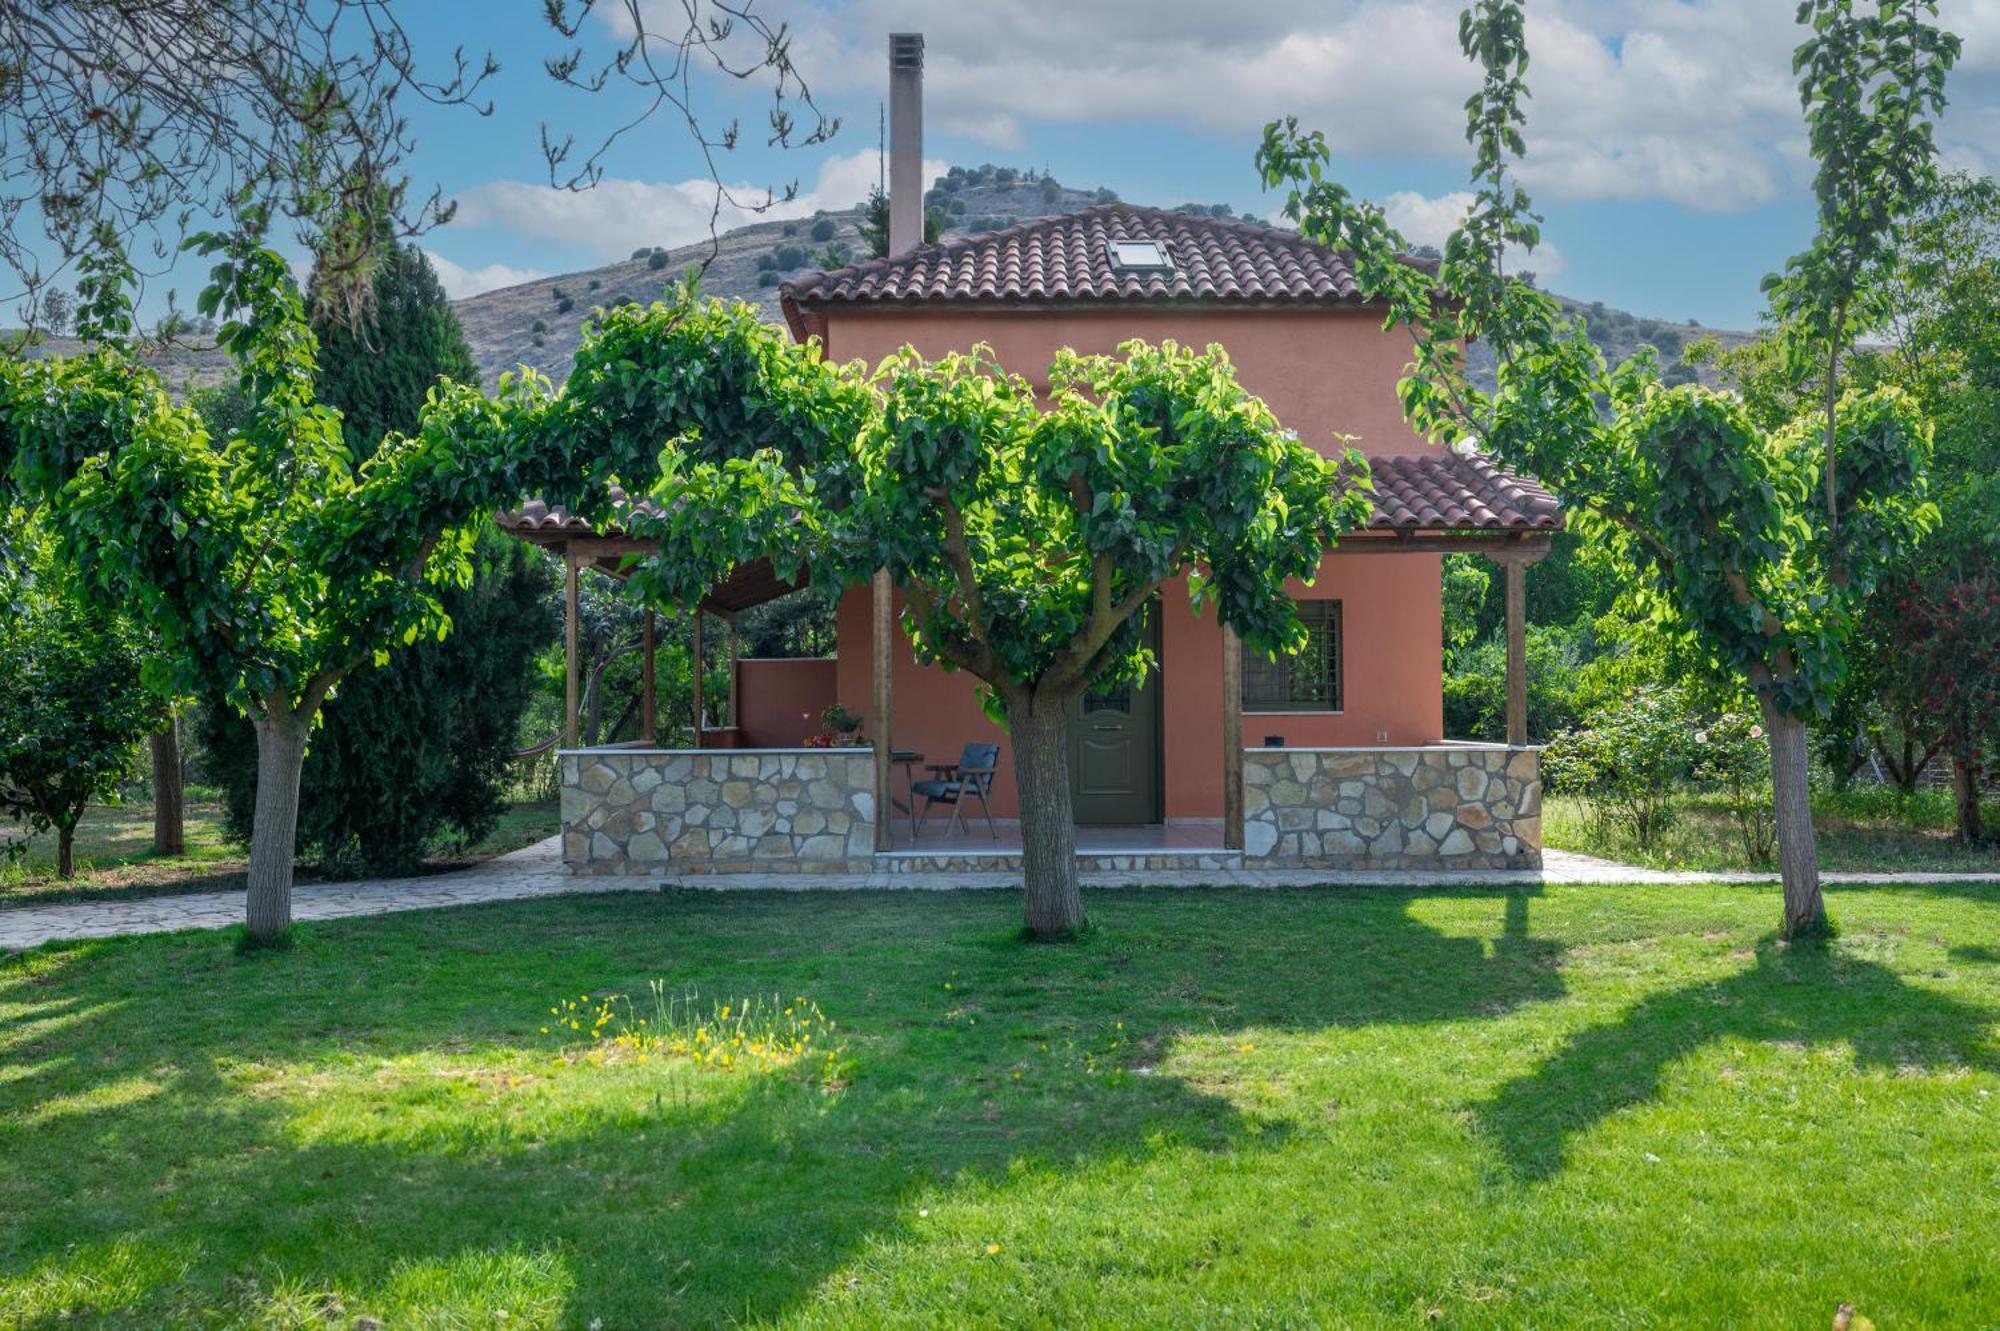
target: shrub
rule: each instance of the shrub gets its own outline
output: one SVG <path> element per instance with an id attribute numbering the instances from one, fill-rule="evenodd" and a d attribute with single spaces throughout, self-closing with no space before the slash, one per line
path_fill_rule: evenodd
<path id="1" fill-rule="evenodd" d="M 533 334 L 540 335 L 547 333 L 549 326 L 546 320 L 538 318 L 534 320 L 531 326 L 531 331 Z"/>
<path id="2" fill-rule="evenodd" d="M 1052 176 L 1044 176 L 1040 183 L 1040 193 L 1044 202 L 1052 203 L 1061 197 L 1062 188 Z"/>
<path id="3" fill-rule="evenodd" d="M 764 269 L 758 272 L 757 285 L 761 288 L 770 288 L 778 286 L 783 280 L 783 275 L 774 269 Z"/>
<path id="4" fill-rule="evenodd" d="M 665 251 L 657 248 L 652 251 L 648 259 L 648 268 L 655 271 L 663 269 L 669 260 Z"/>
<path id="5" fill-rule="evenodd" d="M 1531 624 L 1527 633 L 1528 724 L 1531 737 L 1546 737 L 1584 724 L 1584 712 L 1577 692 L 1578 674 L 1586 658 L 1581 633 L 1560 626 Z M 1444 682 L 1445 733 L 1455 738 L 1497 741 L 1505 739 L 1505 643 L 1497 636 L 1455 652 Z"/>
<path id="6" fill-rule="evenodd" d="M 557 300 L 556 309 L 558 313 L 567 314 L 574 308 L 574 300 L 566 294 Z"/>
<path id="7" fill-rule="evenodd" d="M 1102 205 L 1115 203 L 1119 201 L 1119 196 L 1114 190 L 1107 188 L 1099 188 L 1093 196 L 1095 203 Z"/>
<path id="8" fill-rule="evenodd" d="M 602 284 L 600 279 L 592 277 L 588 283 L 588 291 L 595 292 L 600 289 Z"/>
<path id="9" fill-rule="evenodd" d="M 755 267 L 760 273 L 776 271 L 778 264 L 775 252 L 769 252 L 758 256 L 755 261 Z"/>
<path id="10" fill-rule="evenodd" d="M 770 256 L 774 261 L 774 266 L 782 271 L 788 271 L 804 267 L 809 259 L 808 251 L 802 246 L 795 244 L 784 244 L 776 247 Z"/>
<path id="11" fill-rule="evenodd" d="M 1692 764 L 1692 733 L 1685 696 L 1678 688 L 1650 688 L 1634 693 L 1622 703 L 1599 714 L 1587 728 L 1566 730 L 1549 743 L 1542 756 L 1542 772 L 1551 792 L 1569 794 L 1582 799 L 1606 840 L 1627 836 L 1639 850 L 1649 851 L 1672 819 L 1674 793 L 1687 780 Z"/>
<path id="12" fill-rule="evenodd" d="M 30 830 L 57 834 L 57 876 L 68 879 L 74 872 L 74 830 L 88 803 L 116 800 L 118 780 L 129 770 L 136 747 L 166 716 L 164 705 L 141 681 L 148 641 L 120 618 L 105 616 L 66 593 L 45 568 L 0 623 L 0 794 L 0 818 L 25 822 Z M 0 859 L 19 852 L 26 842 L 0 835 Z"/>
<path id="13" fill-rule="evenodd" d="M 1694 733 L 1693 779 L 1718 791 L 1735 826 L 1746 858 L 1754 864 L 1769 864 L 1776 849 L 1769 746 L 1762 726 L 1748 713 L 1733 710 L 1723 714 Z"/>
<path id="14" fill-rule="evenodd" d="M 635 249 L 631 254 L 630 258 L 634 261 L 647 258 L 654 253 L 654 247 L 642 246 Z"/>
<path id="15" fill-rule="evenodd" d="M 814 222 L 810 232 L 811 239 L 816 242 L 823 243 L 831 240 L 837 230 L 837 225 L 832 218 L 822 217 Z"/>
<path id="16" fill-rule="evenodd" d="M 797 234 L 797 222 L 785 222 L 781 229 L 781 234 L 786 237 L 791 237 Z"/>

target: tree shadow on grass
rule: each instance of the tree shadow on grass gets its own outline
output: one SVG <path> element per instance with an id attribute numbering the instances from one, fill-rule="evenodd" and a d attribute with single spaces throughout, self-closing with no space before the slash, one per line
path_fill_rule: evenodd
<path id="1" fill-rule="evenodd" d="M 20 1004 L 0 1095 L 1 1213 L 0 1287 L 34 1288 L 122 1242 L 185 1255 L 117 1308 L 249 1317 L 282 1286 L 446 1301 L 464 1284 L 541 1286 L 567 1324 L 698 1324 L 777 1317 L 871 1244 L 925 1233 L 919 1201 L 1039 1173 L 1114 1168 L 1164 1152 L 1265 1150 L 1285 1140 L 1283 1127 L 1247 1118 L 1236 1104 L 1171 1077 L 1133 1075 L 1181 1035 L 1258 1027 L 1308 1028 L 1475 1019 L 1562 994 L 1558 944 L 1531 936 L 1528 893 L 1471 889 L 1441 893 L 1474 932 L 1449 934 L 1417 919 L 1418 894 L 1235 892 L 1094 895 L 1099 931 L 1074 948 L 1034 948 L 1012 937 L 1013 900 L 989 894 L 702 894 L 573 898 L 308 927 L 295 953 L 242 960 L 219 934 L 51 949 L 0 975 L 0 1003 Z M 552 1000 L 584 993 L 639 992 L 656 976 L 718 998 L 736 993 L 810 994 L 838 1021 L 851 1047 L 852 1082 L 831 1096 L 783 1076 L 716 1079 L 556 1064 L 538 1029 Z"/>
<path id="2" fill-rule="evenodd" d="M 1997 1013 L 1907 983 L 1887 968 L 1823 944 L 1788 948 L 1773 938 L 1758 944 L 1755 965 L 1725 978 L 1648 997 L 1617 1020 L 1585 1030 L 1534 1072 L 1505 1084 L 1476 1112 L 1514 1175 L 1525 1181 L 1545 1180 L 1560 1172 L 1570 1140 L 1619 1111 L 1657 1097 L 1665 1068 L 1709 1043 L 1724 1038 L 1816 1046 L 1847 1044 L 1858 1067 L 2000 1068 L 2000 1055 L 1985 1032 Z"/>

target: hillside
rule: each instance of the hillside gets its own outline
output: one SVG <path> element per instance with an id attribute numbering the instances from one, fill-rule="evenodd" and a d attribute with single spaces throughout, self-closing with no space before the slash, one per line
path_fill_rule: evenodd
<path id="1" fill-rule="evenodd" d="M 755 303 L 768 321 L 781 319 L 776 297 L 777 284 L 802 273 L 868 257 L 870 249 L 861 232 L 865 208 L 859 206 L 800 219 L 751 222 L 708 241 L 669 250 L 643 250 L 612 264 L 492 291 L 454 302 L 484 380 L 490 386 L 502 372 L 527 364 L 559 381 L 567 374 L 580 339 L 580 325 L 592 307 L 654 300 L 665 284 L 704 262 L 701 286 L 708 294 Z M 989 165 L 971 169 L 955 168 L 927 194 L 927 205 L 940 216 L 943 239 L 982 233 L 1026 219 L 1075 211 L 1117 198 L 1110 191 L 1068 188 L 1048 178 Z M 1693 372 L 1673 370 L 1684 345 L 1711 331 L 1691 323 L 1651 319 L 1558 296 L 1566 308 L 1587 318 L 1593 338 L 1614 361 L 1632 353 L 1642 340 L 1658 347 L 1672 377 Z M 213 349 L 173 345 L 154 359 L 164 379 L 177 390 L 212 385 L 232 376 L 226 358 Z M 72 338 L 49 338 L 31 354 L 62 354 L 79 346 Z M 1491 381 L 1491 362 L 1475 347 L 1470 358 L 1475 377 Z M 1725 346 L 1742 343 L 1747 334 L 1717 331 Z"/>

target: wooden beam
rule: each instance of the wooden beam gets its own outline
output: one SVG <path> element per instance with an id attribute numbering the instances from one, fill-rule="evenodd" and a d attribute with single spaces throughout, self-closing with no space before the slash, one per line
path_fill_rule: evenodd
<path id="1" fill-rule="evenodd" d="M 1396 534 L 1381 536 L 1354 536 L 1340 542 L 1328 552 L 1334 555 L 1401 553 L 1476 553 L 1497 560 L 1519 554 L 1528 554 L 1537 559 L 1549 552 L 1554 532 L 1520 532 L 1490 535 L 1418 534 Z"/>
<path id="2" fill-rule="evenodd" d="M 1501 561 L 1504 576 L 1506 676 L 1506 724 L 1508 745 L 1526 745 L 1528 736 L 1525 628 L 1525 562 L 1517 558 Z"/>
<path id="3" fill-rule="evenodd" d="M 1240 850 L 1244 847 L 1244 810 L 1242 712 L 1242 643 L 1235 631 L 1225 623 L 1222 627 L 1222 676 L 1223 698 L 1222 733 L 1223 757 L 1223 842 L 1225 849 Z"/>
<path id="4" fill-rule="evenodd" d="M 873 690 L 875 851 L 890 851 L 893 843 L 893 801 L 891 791 L 891 771 L 893 607 L 893 586 L 888 568 L 875 572 L 872 582 L 872 678 Z"/>
<path id="5" fill-rule="evenodd" d="M 579 715 L 581 698 L 579 572 L 577 558 L 566 550 L 564 554 L 565 574 L 565 646 L 566 684 L 565 745 L 573 749 L 579 747 L 580 739 Z"/>
<path id="6" fill-rule="evenodd" d="M 643 662 L 642 671 L 642 737 L 650 745 L 657 744 L 658 735 L 657 728 L 656 649 L 657 634 L 656 611 L 649 606 L 645 612 L 642 634 Z"/>
<path id="7" fill-rule="evenodd" d="M 703 630 L 703 612 L 698 609 L 694 612 L 691 628 L 693 747 L 700 749 L 703 745 L 705 700 L 704 695 L 703 663 L 704 657 Z"/>

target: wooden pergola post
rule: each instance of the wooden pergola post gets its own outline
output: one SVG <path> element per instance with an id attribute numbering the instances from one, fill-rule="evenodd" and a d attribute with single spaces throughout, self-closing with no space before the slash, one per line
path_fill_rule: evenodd
<path id="1" fill-rule="evenodd" d="M 704 674 L 703 611 L 698 604 L 693 613 L 691 629 L 693 747 L 698 749 L 703 747 L 705 701 L 704 696 Z"/>
<path id="2" fill-rule="evenodd" d="M 1501 568 L 1503 576 L 1506 673 L 1506 742 L 1511 746 L 1522 746 L 1528 743 L 1528 724 L 1525 621 L 1525 571 L 1527 566 L 1543 557 L 1548 547 L 1523 545 L 1487 552 L 1487 557 Z"/>
<path id="3" fill-rule="evenodd" d="M 580 646 L 579 571 L 576 555 L 566 548 L 563 555 L 565 568 L 565 621 L 566 683 L 565 746 L 572 749 L 579 747 L 581 690 Z"/>
<path id="4" fill-rule="evenodd" d="M 1242 642 L 1234 629 L 1225 623 L 1222 627 L 1222 677 L 1223 699 L 1222 739 L 1223 755 L 1223 844 L 1225 849 L 1242 850 L 1244 845 L 1244 800 L 1242 722 Z"/>
<path id="5" fill-rule="evenodd" d="M 1504 561 L 1506 684 L 1506 724 L 1508 745 L 1526 745 L 1528 734 L 1527 711 L 1525 622 L 1525 566 L 1518 558 Z"/>
<path id="6" fill-rule="evenodd" d="M 740 634 L 736 615 L 732 614 L 727 621 L 728 671 L 726 724 L 733 728 L 740 726 L 739 695 Z"/>
<path id="7" fill-rule="evenodd" d="M 642 634 L 642 710 L 641 723 L 643 739 L 650 745 L 657 745 L 656 641 L 657 637 L 656 612 L 650 605 L 645 611 Z"/>
<path id="8" fill-rule="evenodd" d="M 893 586 L 888 568 L 878 569 L 872 580 L 872 669 L 874 728 L 873 754 L 874 764 L 874 848 L 878 853 L 891 850 L 893 842 L 891 778 L 892 764 L 891 734 L 893 618 Z"/>

